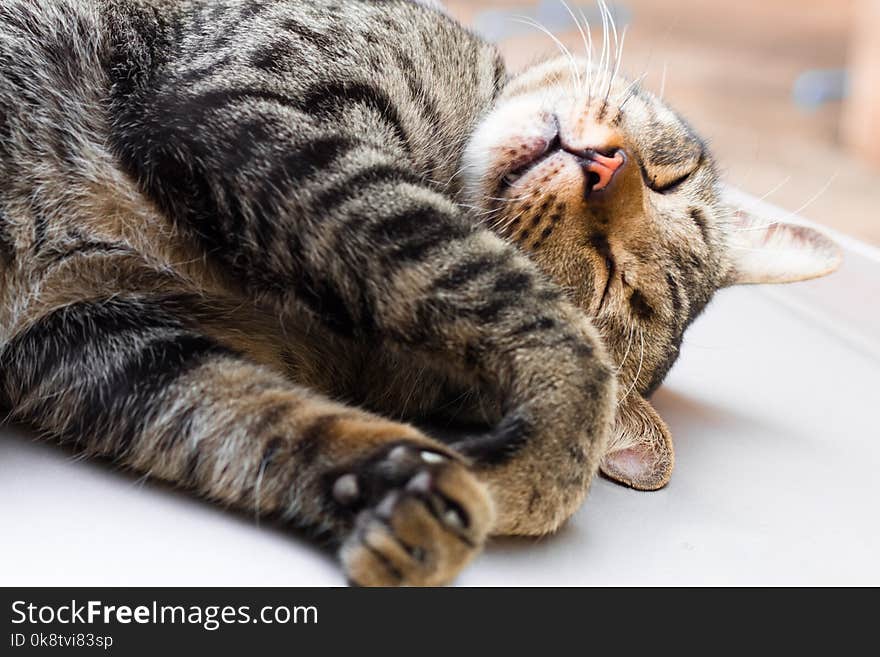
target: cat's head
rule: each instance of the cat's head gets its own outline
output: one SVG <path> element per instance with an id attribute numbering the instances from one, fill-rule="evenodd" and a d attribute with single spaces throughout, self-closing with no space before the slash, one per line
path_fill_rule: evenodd
<path id="1" fill-rule="evenodd" d="M 840 256 L 835 244 L 815 230 L 783 223 L 762 221 L 725 202 L 716 168 L 706 145 L 686 122 L 659 98 L 624 79 L 589 69 L 586 62 L 564 58 L 540 64 L 511 79 L 492 111 L 482 120 L 469 141 L 464 158 L 464 190 L 468 203 L 479 206 L 489 225 L 535 260 L 594 321 L 619 369 L 620 402 L 616 429 L 602 469 L 612 477 L 638 488 L 653 489 L 666 484 L 672 469 L 673 453 L 668 428 L 645 399 L 657 388 L 677 358 L 684 331 L 719 288 L 732 284 L 789 282 L 824 275 L 839 267 Z"/>

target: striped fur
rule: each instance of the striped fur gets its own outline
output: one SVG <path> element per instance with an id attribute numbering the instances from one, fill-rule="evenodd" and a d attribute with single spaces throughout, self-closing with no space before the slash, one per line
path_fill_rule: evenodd
<path id="1" fill-rule="evenodd" d="M 511 83 L 496 51 L 436 9 L 406 1 L 224 0 L 6 0 L 0 7 L 0 395 L 14 418 L 78 449 L 187 488 L 217 502 L 308 529 L 337 547 L 349 579 L 358 584 L 438 584 L 448 582 L 477 554 L 489 533 L 537 535 L 553 531 L 581 504 L 608 445 L 619 388 L 609 353 L 618 357 L 634 317 L 650 341 L 632 385 L 638 399 L 657 385 L 674 359 L 684 329 L 725 277 L 712 167 L 690 211 L 690 233 L 633 234 L 630 247 L 644 265 L 661 244 L 664 264 L 649 271 L 618 314 L 595 312 L 595 275 L 615 254 L 613 235 L 570 233 L 568 254 L 555 242 L 575 207 L 553 192 L 534 200 L 533 232 L 544 242 L 527 245 L 523 234 L 490 229 L 471 208 L 495 202 L 467 168 L 487 124 L 521 93 L 554 85 L 553 63 Z M 437 421 L 471 427 L 445 443 L 410 424 Z M 683 164 L 653 144 L 660 172 Z M 602 120 L 625 126 L 620 114 Z"/>
<path id="2" fill-rule="evenodd" d="M 553 529 L 578 506 L 604 447 L 614 384 L 594 330 L 524 256 L 467 217 L 454 201 L 454 177 L 467 136 L 499 91 L 503 68 L 494 50 L 434 11 L 403 3 L 350 3 L 334 14 L 317 2 L 175 2 L 59 0 L 47 6 L 16 0 L 0 8 L 0 106 L 4 136 L 2 156 L 2 383 L 15 417 L 82 450 L 190 488 L 211 499 L 311 528 L 338 546 L 349 576 L 358 583 L 443 583 L 476 553 L 489 532 L 540 533 Z M 498 423 L 498 428 L 454 451 L 399 420 L 440 414 L 461 394 L 475 397 L 461 416 Z M 566 467 L 524 478 L 534 462 L 557 454 Z M 386 420 L 345 401 L 398 420 Z"/>

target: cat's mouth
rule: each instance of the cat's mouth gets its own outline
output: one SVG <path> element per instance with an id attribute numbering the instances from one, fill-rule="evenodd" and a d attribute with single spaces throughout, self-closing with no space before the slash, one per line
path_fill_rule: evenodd
<path id="1" fill-rule="evenodd" d="M 584 199 L 589 199 L 591 195 L 607 189 L 619 170 L 628 162 L 625 152 L 620 149 L 610 149 L 607 153 L 592 149 L 574 152 L 563 147 L 558 136 L 525 160 L 514 161 L 512 168 L 502 175 L 495 196 L 500 197 L 514 187 L 520 187 L 529 176 L 550 160 L 558 157 L 573 160 L 584 174 Z M 550 179 L 547 175 L 545 182 Z"/>

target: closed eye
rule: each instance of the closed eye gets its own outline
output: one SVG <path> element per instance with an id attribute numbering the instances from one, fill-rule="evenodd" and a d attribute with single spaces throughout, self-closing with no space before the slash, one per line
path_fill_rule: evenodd
<path id="1" fill-rule="evenodd" d="M 660 185 L 646 176 L 646 185 L 653 191 L 662 194 L 667 194 L 674 191 L 690 178 L 697 169 L 684 174 L 670 181 Z"/>
<path id="2" fill-rule="evenodd" d="M 641 167 L 642 176 L 645 183 L 648 188 L 657 193 L 664 194 L 672 193 L 684 183 L 702 167 L 705 161 L 705 149 L 701 148 L 699 155 L 689 171 L 670 180 L 659 183 L 656 179 L 648 174 L 644 167 Z"/>

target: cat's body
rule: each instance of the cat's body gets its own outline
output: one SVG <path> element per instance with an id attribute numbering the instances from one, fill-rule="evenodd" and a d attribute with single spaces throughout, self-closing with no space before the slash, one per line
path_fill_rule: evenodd
<path id="1" fill-rule="evenodd" d="M 561 249 L 569 239 L 592 245 L 599 259 L 579 258 L 576 278 L 564 252 L 534 258 L 484 226 L 482 213 L 464 208 L 480 178 L 461 176 L 501 94 L 528 94 L 529 77 L 510 85 L 497 51 L 435 10 L 404 2 L 289 0 L 7 0 L 0 10 L 0 394 L 15 418 L 83 450 L 191 489 L 210 499 L 311 529 L 339 544 L 348 575 L 358 583 L 445 583 L 476 553 L 489 533 L 541 534 L 553 530 L 578 507 L 603 457 L 616 416 L 619 439 L 655 417 L 638 394 L 655 388 L 674 358 L 685 326 L 733 271 L 713 222 L 720 207 L 709 165 L 698 218 L 705 242 L 698 248 L 665 249 L 671 263 L 690 257 L 691 278 L 662 269 L 663 302 L 644 287 L 625 302 L 642 324 L 640 362 L 627 361 L 635 319 L 599 334 L 597 327 L 617 326 L 601 307 L 610 294 L 615 246 L 594 236 L 565 238 L 539 224 L 555 203 L 557 222 L 573 207 L 551 194 L 534 224 Z M 450 448 L 401 420 L 480 423 L 490 428 Z M 595 155 L 599 179 L 615 166 Z M 645 346 L 645 332 L 656 328 L 655 352 Z M 656 460 L 671 467 L 671 447 Z M 637 175 L 631 163 L 617 179 Z M 567 295 L 541 269 L 573 292 Z"/>

